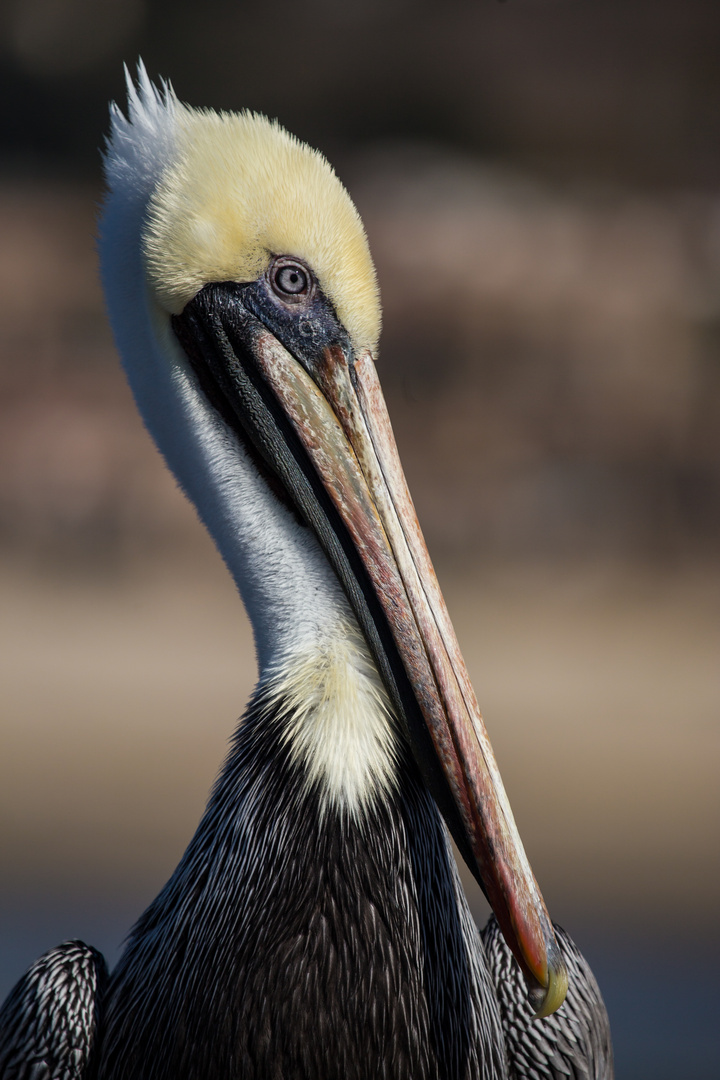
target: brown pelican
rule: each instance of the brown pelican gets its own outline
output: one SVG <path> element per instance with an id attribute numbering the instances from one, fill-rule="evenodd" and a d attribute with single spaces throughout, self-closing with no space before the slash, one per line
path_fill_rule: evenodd
<path id="1" fill-rule="evenodd" d="M 551 924 L 523 850 L 474 695 L 407 491 L 374 365 L 380 322 L 379 294 L 363 226 L 349 197 L 324 158 L 260 115 L 201 112 L 180 104 L 169 86 L 154 87 L 141 67 L 126 117 L 115 106 L 105 160 L 108 185 L 100 242 L 102 274 L 115 336 L 138 407 L 160 450 L 217 543 L 252 620 L 260 678 L 196 833 L 169 882 L 133 928 L 118 967 L 108 976 L 101 956 L 80 942 L 68 942 L 39 959 L 13 990 L 0 1017 L 0 1076 L 127 1080 L 397 1080 L 613 1076 L 607 1017 L 593 976 L 570 940 Z M 450 834 L 484 890 L 495 914 L 480 936 L 469 913 L 451 850 Z"/>

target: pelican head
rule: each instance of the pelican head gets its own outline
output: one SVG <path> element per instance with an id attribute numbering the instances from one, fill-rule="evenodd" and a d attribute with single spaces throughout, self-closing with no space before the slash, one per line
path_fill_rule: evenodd
<path id="1" fill-rule="evenodd" d="M 554 1011 L 564 999 L 567 976 L 547 913 L 521 843 L 480 713 L 405 483 L 374 364 L 381 318 L 376 278 L 363 226 L 354 205 L 325 159 L 261 115 L 202 112 L 181 104 L 167 85 L 156 90 L 141 67 L 137 89 L 129 83 L 129 116 L 115 109 L 106 160 L 109 189 L 101 226 L 101 263 L 113 328 L 133 392 L 150 432 L 213 536 L 237 584 L 253 624 L 261 683 L 295 705 L 285 736 L 330 805 L 360 819 L 369 804 L 393 787 L 394 761 L 407 746 L 462 854 L 486 894 L 526 980 L 539 1016 Z"/>

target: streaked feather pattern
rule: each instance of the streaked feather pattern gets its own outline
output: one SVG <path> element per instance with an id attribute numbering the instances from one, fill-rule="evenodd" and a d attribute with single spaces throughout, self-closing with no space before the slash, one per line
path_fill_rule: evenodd
<path id="1" fill-rule="evenodd" d="M 99 952 L 79 941 L 68 941 L 40 956 L 14 987 L 0 1011 L 0 1077 L 4 1080 L 87 1080 L 91 1075 L 97 1046 L 101 1003 L 108 975 L 104 959 Z"/>
<path id="2" fill-rule="evenodd" d="M 284 702 L 260 692 L 246 715 L 201 824 L 174 876 L 137 924 L 109 988 L 100 1080 L 174 1080 L 178 1077 L 232 1080 L 455 1080 L 505 1077 L 504 1056 L 498 1009 L 480 944 L 457 875 L 444 823 L 410 759 L 401 760 L 396 787 L 378 796 L 358 820 L 329 805 L 322 811 L 318 785 L 308 788 L 305 771 L 283 737 L 288 711 Z"/>
<path id="3" fill-rule="evenodd" d="M 569 986 L 566 1000 L 556 1013 L 540 1021 L 533 1020 L 533 1010 L 528 1001 L 523 978 L 493 915 L 482 931 L 482 938 L 501 1012 L 511 1080 L 612 1080 L 614 1072 L 609 1020 L 598 986 L 588 964 L 571 939 L 560 926 L 553 927 L 568 968 Z"/>

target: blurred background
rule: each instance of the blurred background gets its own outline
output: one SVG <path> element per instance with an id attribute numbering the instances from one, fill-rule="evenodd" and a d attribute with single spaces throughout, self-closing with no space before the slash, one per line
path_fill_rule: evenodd
<path id="1" fill-rule="evenodd" d="M 99 154 L 110 98 L 123 102 L 122 64 L 142 55 L 152 76 L 170 77 L 180 98 L 201 106 L 261 109 L 328 154 L 365 219 L 380 278 L 385 316 L 379 366 L 408 478 L 535 872 L 554 917 L 570 931 L 593 963 L 614 1022 L 618 1080 L 710 1079 L 718 1076 L 720 664 L 720 7 L 715 0 L 362 0 L 256 3 L 216 0 L 3 0 L 0 26 L 0 997 L 38 954 L 66 937 L 82 937 L 114 959 L 127 929 L 165 881 L 189 839 L 255 677 L 251 633 L 219 558 L 155 453 L 125 387 L 105 320 L 93 246 L 102 189 Z"/>

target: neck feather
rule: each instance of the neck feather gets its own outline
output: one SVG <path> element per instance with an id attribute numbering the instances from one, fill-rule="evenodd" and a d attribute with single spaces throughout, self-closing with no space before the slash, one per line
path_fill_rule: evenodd
<path id="1" fill-rule="evenodd" d="M 148 289 L 141 244 L 149 203 L 162 173 L 174 160 L 176 131 L 174 98 L 164 97 L 148 85 L 130 104 L 130 121 L 116 114 L 106 163 L 110 188 L 101 223 L 101 269 L 114 336 L 140 413 L 168 465 L 211 534 L 236 583 L 253 626 L 261 686 L 293 705 L 287 717 L 286 740 L 296 758 L 304 763 L 310 782 L 322 779 L 329 803 L 357 812 L 376 790 L 387 790 L 395 773 L 395 728 L 388 699 L 344 593 L 311 530 L 302 526 L 271 492 L 238 439 L 206 399 L 171 328 L 169 315 L 158 308 Z"/>

